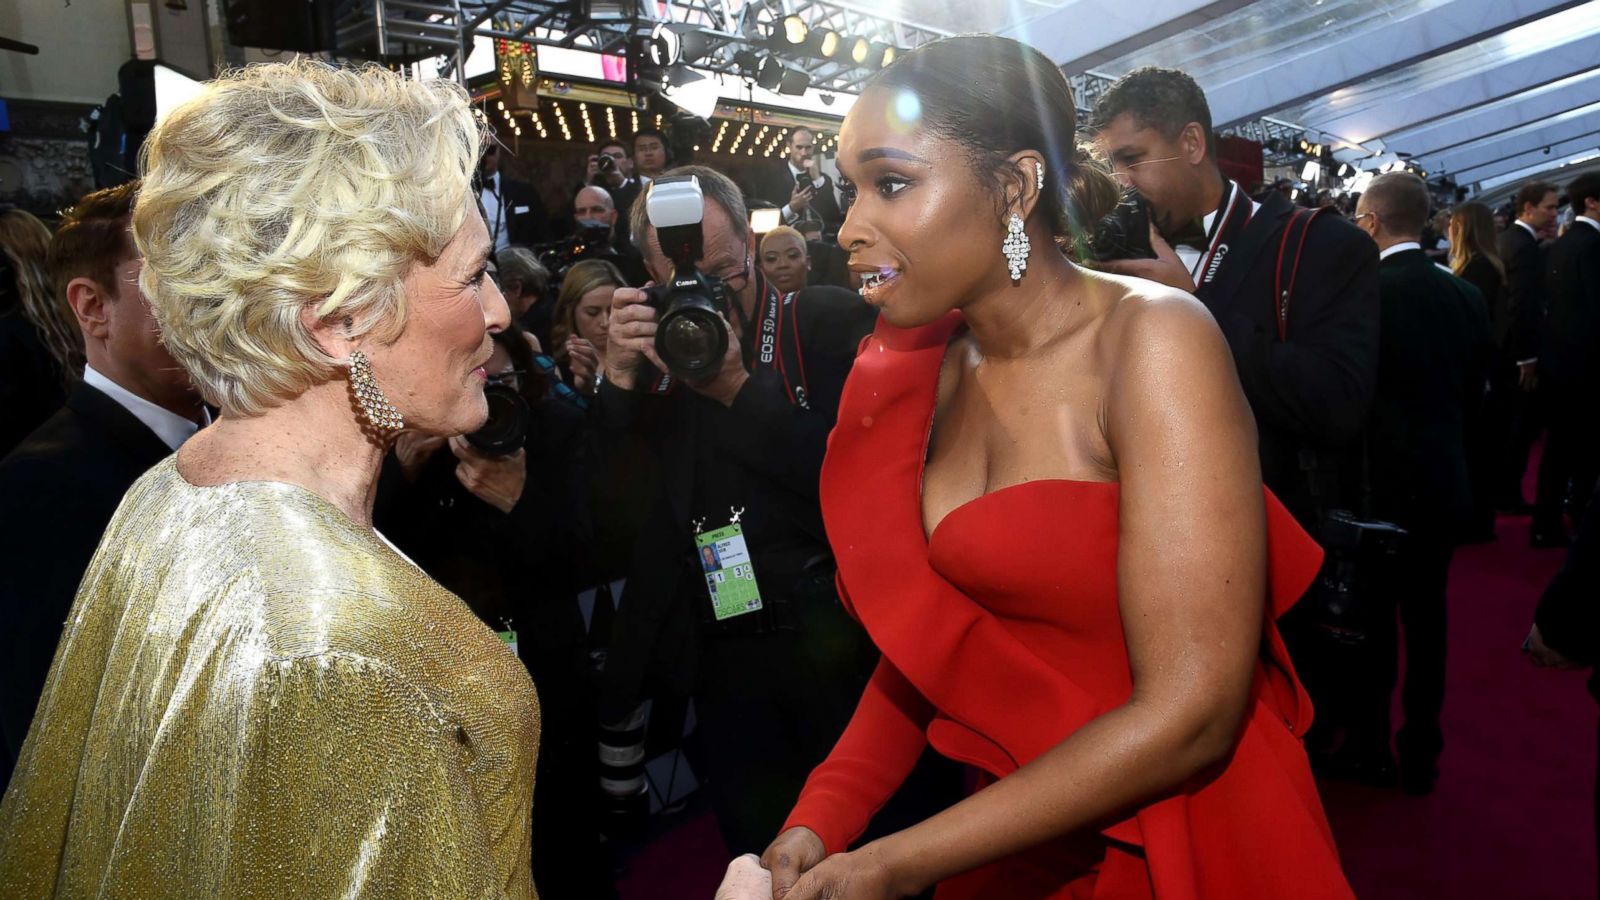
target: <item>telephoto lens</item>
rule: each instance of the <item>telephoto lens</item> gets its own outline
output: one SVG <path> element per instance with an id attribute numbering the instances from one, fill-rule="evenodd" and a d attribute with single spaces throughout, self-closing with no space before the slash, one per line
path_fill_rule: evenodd
<path id="1" fill-rule="evenodd" d="M 508 456 L 525 446 L 530 425 L 532 413 L 526 401 L 516 389 L 507 384 L 490 383 L 484 391 L 490 414 L 484 425 L 477 431 L 467 435 L 467 440 L 472 446 L 489 455 Z"/>
<path id="2" fill-rule="evenodd" d="M 627 831 L 631 825 L 643 821 L 649 810 L 648 785 L 645 773 L 647 705 L 641 703 L 621 721 L 608 724 L 602 723 L 599 742 L 600 784 L 605 800 L 606 832 L 615 834 Z"/>

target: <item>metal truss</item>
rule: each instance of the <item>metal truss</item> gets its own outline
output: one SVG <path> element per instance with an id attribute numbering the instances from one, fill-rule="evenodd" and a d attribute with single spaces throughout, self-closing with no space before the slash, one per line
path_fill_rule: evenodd
<path id="1" fill-rule="evenodd" d="M 664 3 L 640 0 L 360 0 L 340 22 L 341 46 L 389 57 L 446 57 L 457 78 L 474 36 L 624 54 L 633 38 L 649 35 L 658 25 L 670 25 L 680 32 L 692 32 L 703 46 L 693 67 L 732 77 L 753 77 L 753 58 L 743 51 L 775 55 L 809 75 L 811 86 L 822 91 L 857 92 L 876 69 L 855 64 L 841 48 L 838 61 L 815 58 L 795 49 L 778 48 L 768 38 L 788 15 L 800 16 L 813 34 L 831 28 L 847 43 L 857 37 L 904 51 L 950 33 L 840 0 L 670 0 Z"/>

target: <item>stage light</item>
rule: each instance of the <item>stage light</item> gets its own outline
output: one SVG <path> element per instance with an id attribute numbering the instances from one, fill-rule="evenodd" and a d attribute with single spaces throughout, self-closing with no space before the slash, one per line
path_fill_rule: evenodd
<path id="1" fill-rule="evenodd" d="M 897 56 L 897 48 L 893 46 L 888 46 L 884 48 L 881 63 L 881 67 L 886 68 L 893 64 Z"/>
<path id="2" fill-rule="evenodd" d="M 809 29 L 803 18 L 798 15 L 789 15 L 782 20 L 781 26 L 784 40 L 791 45 L 798 46 L 804 44 L 809 34 Z"/>
<path id="3" fill-rule="evenodd" d="M 842 39 L 838 33 L 832 29 L 826 29 L 821 34 L 817 49 L 818 54 L 826 59 L 831 59 L 837 54 L 843 43 Z"/>
<path id="4" fill-rule="evenodd" d="M 1320 172 L 1320 165 L 1314 161 L 1308 161 L 1303 168 L 1301 175 L 1302 180 L 1311 183 L 1316 181 Z"/>
<path id="5" fill-rule="evenodd" d="M 777 91 L 783 95 L 799 96 L 804 95 L 809 87 L 811 80 L 809 75 L 802 70 L 786 67 Z"/>
<path id="6" fill-rule="evenodd" d="M 872 44 L 866 37 L 857 37 L 852 39 L 849 45 L 849 58 L 858 66 L 865 65 L 872 51 Z"/>
<path id="7" fill-rule="evenodd" d="M 1357 170 L 1350 163 L 1345 163 L 1340 165 L 1336 175 L 1340 178 L 1349 178 L 1356 174 Z"/>
<path id="8" fill-rule="evenodd" d="M 756 78 L 757 85 L 765 89 L 771 91 L 777 90 L 784 78 L 785 68 L 782 62 L 775 57 L 768 57 L 763 63 Z"/>

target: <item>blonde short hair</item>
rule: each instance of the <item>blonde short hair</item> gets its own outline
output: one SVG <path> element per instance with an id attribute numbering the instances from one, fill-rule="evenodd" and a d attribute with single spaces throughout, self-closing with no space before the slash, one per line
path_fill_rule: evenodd
<path id="1" fill-rule="evenodd" d="M 766 233 L 761 240 L 760 252 L 765 253 L 768 242 L 776 238 L 786 238 L 796 241 L 803 254 L 808 254 L 809 250 L 806 239 L 801 232 L 790 226 L 784 225 L 779 225 Z"/>
<path id="2" fill-rule="evenodd" d="M 349 318 L 352 334 L 393 341 L 404 327 L 407 303 L 402 281 L 414 263 L 436 259 L 466 219 L 484 134 L 462 87 L 444 80 L 412 81 L 375 66 L 344 68 L 304 59 L 237 69 L 207 84 L 199 96 L 174 110 L 150 134 L 143 151 L 143 185 L 132 217 L 135 240 L 145 259 L 141 282 L 172 355 L 186 368 L 206 399 L 230 414 L 255 415 L 330 378 L 339 362 L 322 351 L 300 319 L 309 303 L 321 318 Z"/>

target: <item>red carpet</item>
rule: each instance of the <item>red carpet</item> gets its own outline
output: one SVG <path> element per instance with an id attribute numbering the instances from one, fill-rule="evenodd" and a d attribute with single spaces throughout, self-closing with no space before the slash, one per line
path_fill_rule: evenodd
<path id="1" fill-rule="evenodd" d="M 1502 517 L 1496 542 L 1462 548 L 1455 557 L 1450 584 L 1448 683 L 1443 723 L 1446 744 L 1436 793 L 1424 799 L 1332 782 L 1323 784 L 1323 794 L 1356 895 L 1367 900 L 1409 900 L 1505 898 L 1520 900 L 1575 900 L 1597 896 L 1592 804 L 1596 751 L 1596 706 L 1584 689 L 1584 674 L 1536 669 L 1519 653 L 1540 591 L 1564 559 L 1563 551 L 1529 550 L 1527 517 Z M 686 822 L 634 858 L 619 885 L 623 900 L 709 900 L 727 859 L 713 821 L 704 814 Z"/>

